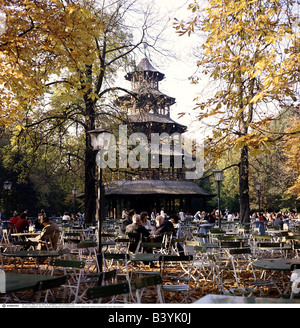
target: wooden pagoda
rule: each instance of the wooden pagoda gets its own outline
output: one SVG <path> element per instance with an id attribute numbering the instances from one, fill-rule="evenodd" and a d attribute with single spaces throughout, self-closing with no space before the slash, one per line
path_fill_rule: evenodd
<path id="1" fill-rule="evenodd" d="M 185 179 L 185 175 L 184 168 L 178 168 L 174 167 L 174 161 L 175 147 L 171 143 L 170 167 L 166 168 L 162 168 L 161 161 L 158 168 L 128 169 L 124 171 L 119 170 L 117 173 L 112 175 L 112 182 L 106 184 L 105 192 L 109 213 L 113 213 L 114 217 L 119 217 L 123 208 L 134 208 L 137 212 L 146 211 L 150 214 L 155 209 L 158 211 L 163 207 L 168 214 L 179 212 L 181 208 L 187 213 L 193 213 L 200 209 L 205 209 L 206 205 L 206 200 L 214 195 L 209 192 L 202 189 L 193 181 Z M 151 134 L 165 132 L 170 135 L 174 133 L 182 134 L 187 130 L 186 126 L 182 125 L 175 121 L 170 116 L 170 108 L 175 102 L 175 98 L 169 96 L 163 93 L 159 89 L 159 82 L 164 79 L 164 74 L 156 70 L 151 64 L 148 58 L 143 58 L 134 71 L 127 74 L 124 78 L 131 82 L 131 93 L 119 97 L 116 101 L 116 106 L 125 109 L 127 114 L 128 124 L 132 132 L 141 132 L 146 135 L 150 145 Z"/>

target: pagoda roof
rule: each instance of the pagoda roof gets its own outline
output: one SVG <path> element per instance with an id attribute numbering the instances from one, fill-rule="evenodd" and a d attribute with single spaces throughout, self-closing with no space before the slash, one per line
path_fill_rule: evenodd
<path id="1" fill-rule="evenodd" d="M 114 195 L 153 195 L 157 194 L 168 195 L 190 195 L 211 197 L 215 196 L 215 195 L 203 189 L 196 184 L 192 181 L 180 180 L 125 180 L 121 181 L 116 181 L 109 184 L 105 186 L 105 196 Z"/>
<path id="2" fill-rule="evenodd" d="M 151 123 L 156 122 L 154 123 L 166 124 L 170 124 L 174 125 L 184 131 L 188 128 L 184 125 L 178 123 L 166 115 L 150 113 L 148 112 L 141 112 L 141 113 L 133 115 L 129 115 L 128 117 L 131 123 L 147 123 L 147 122 Z"/>
<path id="3" fill-rule="evenodd" d="M 135 71 L 127 73 L 125 76 L 125 79 L 131 81 L 134 74 L 140 73 L 142 72 L 147 73 L 153 76 L 153 77 L 157 77 L 159 82 L 160 81 L 163 80 L 163 79 L 165 75 L 162 73 L 156 70 L 151 64 L 148 58 L 146 57 L 142 59 L 138 65 Z"/>
<path id="4" fill-rule="evenodd" d="M 139 88 L 137 89 L 133 89 L 130 94 L 126 94 L 122 96 L 118 97 L 118 98 L 117 102 L 122 103 L 120 102 L 130 101 L 135 97 L 131 94 L 137 95 L 137 99 L 141 97 L 143 98 L 148 97 L 146 98 L 149 102 L 149 95 L 153 100 L 158 101 L 162 103 L 167 104 L 170 106 L 176 103 L 175 98 L 168 96 L 156 89 L 152 88 Z"/>

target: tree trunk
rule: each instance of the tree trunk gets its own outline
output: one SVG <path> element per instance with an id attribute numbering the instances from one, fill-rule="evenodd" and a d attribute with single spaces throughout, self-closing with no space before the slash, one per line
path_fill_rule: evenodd
<path id="1" fill-rule="evenodd" d="M 250 215 L 249 194 L 249 183 L 248 179 L 249 173 L 248 147 L 249 146 L 245 146 L 241 149 L 240 154 L 239 179 L 239 185 L 240 207 L 240 218 L 242 223 L 250 222 Z"/>
<path id="2" fill-rule="evenodd" d="M 95 223 L 96 207 L 96 192 L 95 175 L 96 163 L 95 158 L 96 154 L 95 153 L 91 148 L 91 147 L 87 145 L 85 153 L 85 222 L 88 223 Z M 87 140 L 90 140 L 89 136 L 87 136 Z"/>
<path id="3" fill-rule="evenodd" d="M 86 128 L 85 132 L 86 136 L 85 155 L 85 223 L 95 223 L 96 209 L 96 152 L 92 149 L 90 136 L 88 132 L 95 129 L 95 104 L 90 95 L 92 92 L 92 87 L 85 93 L 84 98 L 86 110 Z M 86 76 L 91 85 L 92 81 L 92 66 L 86 66 Z"/>

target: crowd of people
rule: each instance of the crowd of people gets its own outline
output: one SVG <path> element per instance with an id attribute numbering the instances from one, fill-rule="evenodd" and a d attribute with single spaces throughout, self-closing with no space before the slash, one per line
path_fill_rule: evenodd
<path id="1" fill-rule="evenodd" d="M 22 233 L 29 231 L 37 230 L 40 231 L 39 235 L 34 238 L 29 238 L 29 240 L 39 241 L 37 248 L 39 250 L 46 249 L 45 244 L 46 236 L 50 236 L 50 238 L 53 249 L 56 249 L 59 237 L 59 229 L 58 225 L 53 222 L 47 217 L 43 209 L 38 214 L 37 218 L 33 223 L 28 217 L 28 211 L 26 210 L 21 213 L 15 211 L 9 221 L 9 226 L 10 234 L 17 233 L 21 234 Z"/>
<path id="2" fill-rule="evenodd" d="M 279 223 L 278 219 L 279 220 L 286 221 L 300 221 L 300 213 L 288 212 L 254 212 L 250 215 L 250 221 L 262 221 L 267 222 L 273 224 Z M 194 221 L 199 222 L 203 220 L 207 221 L 219 219 L 218 210 L 214 210 L 211 212 L 197 211 L 193 218 Z M 240 217 L 238 212 L 234 212 L 227 209 L 222 213 L 221 211 L 220 215 L 222 220 L 226 220 L 229 222 L 240 221 Z"/>
<path id="3" fill-rule="evenodd" d="M 180 238 L 181 230 L 180 220 L 179 216 L 175 214 L 169 216 L 164 212 L 163 208 L 160 213 L 156 213 L 155 218 L 152 212 L 151 216 L 146 212 L 142 212 L 138 215 L 133 208 L 128 213 L 124 209 L 122 214 L 123 220 L 121 227 L 121 232 L 125 234 L 135 233 L 142 234 L 142 240 L 154 243 L 161 243 L 166 233 L 171 233 L 176 239 Z M 177 247 L 180 255 L 184 253 L 183 246 L 179 243 L 177 243 Z M 133 247 L 130 251 L 136 251 Z M 151 220 L 155 222 L 152 226 Z"/>
<path id="4" fill-rule="evenodd" d="M 168 216 L 163 207 L 160 212 L 156 213 L 154 210 L 149 217 L 148 212 L 142 212 L 138 215 L 133 208 L 128 212 L 124 209 L 122 213 L 122 218 L 123 220 L 121 229 L 122 233 L 142 233 L 144 240 L 155 242 L 161 242 L 163 237 L 166 232 L 172 231 L 174 238 L 180 238 L 181 234 L 181 224 L 187 221 L 191 222 L 195 222 L 199 224 L 203 221 L 212 225 L 213 226 L 219 218 L 218 210 L 214 210 L 210 212 L 202 211 L 197 211 L 194 216 L 185 213 L 182 209 L 176 214 Z M 286 213 L 278 212 L 268 212 L 264 213 L 253 212 L 250 217 L 250 221 L 261 221 L 268 222 L 274 225 L 278 225 L 282 230 L 285 222 L 292 220 L 300 222 L 300 214 L 290 212 Z M 226 220 L 229 222 L 239 222 L 240 219 L 239 214 L 226 209 L 223 213 L 220 211 L 220 216 L 222 220 Z M 180 251 L 182 251 L 181 246 L 179 244 Z"/>

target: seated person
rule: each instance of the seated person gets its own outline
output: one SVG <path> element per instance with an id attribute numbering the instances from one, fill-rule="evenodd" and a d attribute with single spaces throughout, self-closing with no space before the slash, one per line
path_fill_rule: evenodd
<path id="1" fill-rule="evenodd" d="M 132 218 L 132 223 L 126 226 L 126 234 L 132 233 L 141 234 L 142 234 L 142 241 L 145 241 L 150 234 L 148 230 L 143 226 L 139 215 L 135 214 Z M 136 251 L 137 243 L 139 241 L 133 240 L 134 241 L 130 242 L 129 249 L 129 251 L 134 252 Z"/>
<path id="2" fill-rule="evenodd" d="M 38 216 L 35 222 L 35 229 L 38 230 L 42 230 L 44 226 L 43 225 L 41 222 L 43 217 L 45 216 L 46 217 L 45 213 L 41 212 L 40 213 L 39 211 Z"/>
<path id="3" fill-rule="evenodd" d="M 170 220 L 173 224 L 174 228 L 173 236 L 175 239 L 179 239 L 181 236 L 181 224 L 179 223 L 179 219 L 177 215 L 175 214 L 173 215 L 171 215 Z M 176 244 L 179 255 L 184 255 L 184 249 L 182 245 L 178 242 Z"/>
<path id="4" fill-rule="evenodd" d="M 22 212 L 19 218 L 15 224 L 15 226 L 17 230 L 18 233 L 21 233 L 28 229 L 29 227 L 30 222 L 28 220 L 28 216 L 26 212 L 23 213 Z"/>
<path id="5" fill-rule="evenodd" d="M 40 234 L 37 238 L 37 240 L 44 241 L 45 241 L 45 236 L 50 235 L 50 239 L 52 244 L 53 249 L 56 250 L 57 248 L 58 241 L 59 235 L 59 229 L 58 225 L 51 221 L 47 217 L 43 217 L 41 220 L 41 224 L 42 223 L 44 227 Z M 45 244 L 40 242 L 37 248 L 39 250 L 43 250 L 47 249 Z"/>
<path id="6" fill-rule="evenodd" d="M 164 220 L 163 216 L 159 215 L 156 218 L 156 225 L 152 231 L 152 235 L 151 240 L 153 242 L 162 242 L 165 234 L 166 233 L 174 230 L 173 223 L 168 220 Z"/>
<path id="7" fill-rule="evenodd" d="M 213 215 L 214 214 L 209 214 L 208 219 L 208 223 L 211 224 L 215 224 L 216 219 L 215 218 Z"/>
<path id="8" fill-rule="evenodd" d="M 125 233 L 126 229 L 126 226 L 130 224 L 132 224 L 133 221 L 132 220 L 133 215 L 135 214 L 135 210 L 133 209 L 131 209 L 128 214 L 127 218 L 122 222 L 121 231 L 123 233 Z"/>
<path id="9" fill-rule="evenodd" d="M 274 226 L 279 226 L 280 229 L 283 230 L 283 225 L 282 214 L 280 213 L 278 213 L 276 218 L 274 222 Z"/>
<path id="10" fill-rule="evenodd" d="M 141 212 L 140 216 L 142 224 L 148 231 L 152 229 L 151 223 L 149 219 L 147 218 L 149 217 L 147 212 L 143 211 L 144 212 Z"/>
<path id="11" fill-rule="evenodd" d="M 14 212 L 13 216 L 10 220 L 9 226 L 12 233 L 15 232 L 16 229 L 15 226 L 20 217 L 19 214 L 20 213 Z"/>

